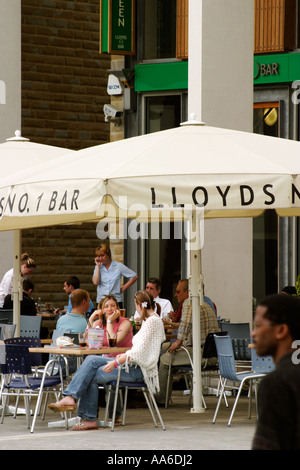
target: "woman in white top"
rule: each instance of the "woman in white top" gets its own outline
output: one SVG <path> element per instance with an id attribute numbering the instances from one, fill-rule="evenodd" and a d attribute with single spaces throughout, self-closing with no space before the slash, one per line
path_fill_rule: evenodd
<path id="1" fill-rule="evenodd" d="M 8 271 L 4 275 L 0 285 L 0 308 L 4 307 L 3 306 L 6 295 L 10 294 L 12 290 L 13 268 Z M 24 253 L 21 257 L 21 273 L 22 277 L 30 275 L 36 269 L 36 264 L 33 259 L 29 257 L 28 253 Z"/>
<path id="2" fill-rule="evenodd" d="M 71 429 L 77 431 L 94 429 L 98 428 L 97 420 L 98 410 L 98 386 L 107 384 L 109 382 L 117 379 L 118 372 L 117 368 L 119 364 L 126 364 L 129 366 L 121 370 L 121 381 L 134 382 L 138 382 L 143 381 L 143 371 L 148 377 L 152 391 L 159 391 L 158 370 L 157 364 L 159 359 L 161 344 L 165 339 L 165 335 L 163 323 L 159 316 L 159 304 L 157 307 L 157 313 L 155 313 L 155 303 L 151 294 L 145 291 L 138 291 L 135 296 L 136 309 L 140 314 L 143 320 L 142 326 L 139 332 L 133 337 L 132 348 L 123 354 L 119 355 L 115 358 L 99 356 L 88 356 L 82 365 L 75 374 L 73 379 L 64 392 L 63 391 L 64 398 L 57 403 L 51 403 L 48 407 L 54 411 L 72 411 L 75 409 L 76 401 L 80 400 L 77 413 L 82 419 L 81 423 Z"/>

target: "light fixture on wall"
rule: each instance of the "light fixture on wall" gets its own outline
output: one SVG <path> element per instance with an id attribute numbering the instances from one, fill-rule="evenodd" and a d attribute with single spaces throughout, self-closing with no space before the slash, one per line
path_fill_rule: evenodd
<path id="1" fill-rule="evenodd" d="M 265 124 L 271 127 L 272 126 L 278 121 L 278 112 L 276 108 L 265 108 L 264 111 L 264 120 Z"/>

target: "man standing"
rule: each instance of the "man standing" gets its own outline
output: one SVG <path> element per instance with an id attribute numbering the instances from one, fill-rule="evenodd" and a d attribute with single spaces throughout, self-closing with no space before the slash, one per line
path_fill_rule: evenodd
<path id="1" fill-rule="evenodd" d="M 189 285 L 187 280 L 180 280 L 176 290 L 177 294 L 177 298 L 179 302 L 182 300 L 182 296 L 186 296 L 182 303 L 182 310 L 181 321 L 178 330 L 177 339 L 172 343 L 167 351 L 160 357 L 159 376 L 159 380 L 160 390 L 156 397 L 157 402 L 161 405 L 164 405 L 166 397 L 166 392 L 168 376 L 168 372 L 170 363 L 170 353 L 171 355 L 171 362 L 173 366 L 191 365 L 186 352 L 180 346 L 184 346 L 188 351 L 191 357 L 193 357 L 192 328 L 192 306 L 188 298 L 187 290 L 182 287 Z M 204 302 L 200 307 L 201 337 L 201 348 L 204 344 L 208 333 L 211 333 L 219 331 L 218 325 L 215 313 L 208 304 Z"/>
<path id="2" fill-rule="evenodd" d="M 174 310 L 170 301 L 166 299 L 160 298 L 159 295 L 161 291 L 161 282 L 158 278 L 154 277 L 150 277 L 152 278 L 149 278 L 146 284 L 146 288 L 145 290 L 151 293 L 153 297 L 155 302 L 159 304 L 161 308 L 161 315 L 160 313 L 161 318 L 168 318 L 169 313 Z M 137 320 L 141 318 L 137 312 L 136 311 L 134 317 L 136 321 Z"/>
<path id="3" fill-rule="evenodd" d="M 300 297 L 280 294 L 268 297 L 257 306 L 254 322 L 253 341 L 258 355 L 263 356 L 271 355 L 276 365 L 275 370 L 266 375 L 259 384 L 258 391 L 258 422 L 251 449 L 258 450 L 300 450 L 300 357 L 299 350 L 295 351 L 293 347 L 299 346 L 300 334 Z"/>

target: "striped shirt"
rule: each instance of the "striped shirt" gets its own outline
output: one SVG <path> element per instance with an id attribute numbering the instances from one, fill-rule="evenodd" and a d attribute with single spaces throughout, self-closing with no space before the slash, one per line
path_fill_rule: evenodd
<path id="1" fill-rule="evenodd" d="M 178 334 L 177 338 L 182 341 L 183 346 L 192 346 L 193 342 L 192 337 L 192 305 L 189 299 L 186 299 L 183 303 L 181 321 L 180 325 L 178 329 Z M 200 306 L 200 316 L 201 338 L 201 345 L 204 345 L 208 333 L 211 333 L 219 331 L 216 315 L 209 305 L 205 302 L 202 303 L 204 304 Z"/>

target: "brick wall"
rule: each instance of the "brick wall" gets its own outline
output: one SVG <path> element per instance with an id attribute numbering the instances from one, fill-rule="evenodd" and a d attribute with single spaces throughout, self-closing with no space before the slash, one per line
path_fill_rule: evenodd
<path id="1" fill-rule="evenodd" d="M 81 287 L 88 291 L 93 302 L 95 303 L 96 297 L 96 288 L 92 283 L 92 276 L 95 265 L 94 259 L 96 247 L 102 242 L 97 238 L 96 231 L 96 223 L 86 223 L 74 225 L 46 227 L 41 229 L 27 229 L 22 232 L 22 248 L 23 252 L 28 252 L 38 265 L 31 278 L 35 286 L 33 296 L 36 301 L 39 295 L 43 302 L 51 302 L 57 307 L 61 308 L 67 304 L 68 297 L 63 290 L 63 283 L 69 276 L 74 275 L 80 279 Z M 110 243 L 113 259 L 123 262 L 123 244 L 117 241 Z"/>
<path id="2" fill-rule="evenodd" d="M 22 134 L 33 141 L 77 150 L 109 141 L 109 124 L 104 122 L 103 105 L 107 100 L 107 71 L 110 67 L 110 55 L 99 55 L 99 0 L 22 0 Z"/>
<path id="3" fill-rule="evenodd" d="M 104 122 L 103 106 L 108 100 L 106 89 L 107 85 L 107 71 L 110 67 L 110 55 L 99 55 L 99 0 L 22 0 L 22 135 L 35 142 L 77 150 L 110 141 L 110 124 Z M 96 290 L 91 281 L 94 265 L 95 249 L 100 242 L 96 235 L 96 224 L 86 224 L 79 225 L 57 226 L 22 231 L 22 251 L 29 253 L 37 263 L 37 268 L 32 277 L 35 287 L 33 296 L 36 300 L 40 295 L 43 302 L 50 301 L 57 307 L 62 307 L 67 304 L 67 296 L 63 290 L 63 282 L 70 275 L 78 275 L 82 287 L 88 290 L 93 301 L 96 299 Z M 114 260 L 122 261 L 123 253 L 123 243 L 116 242 L 111 245 Z"/>

